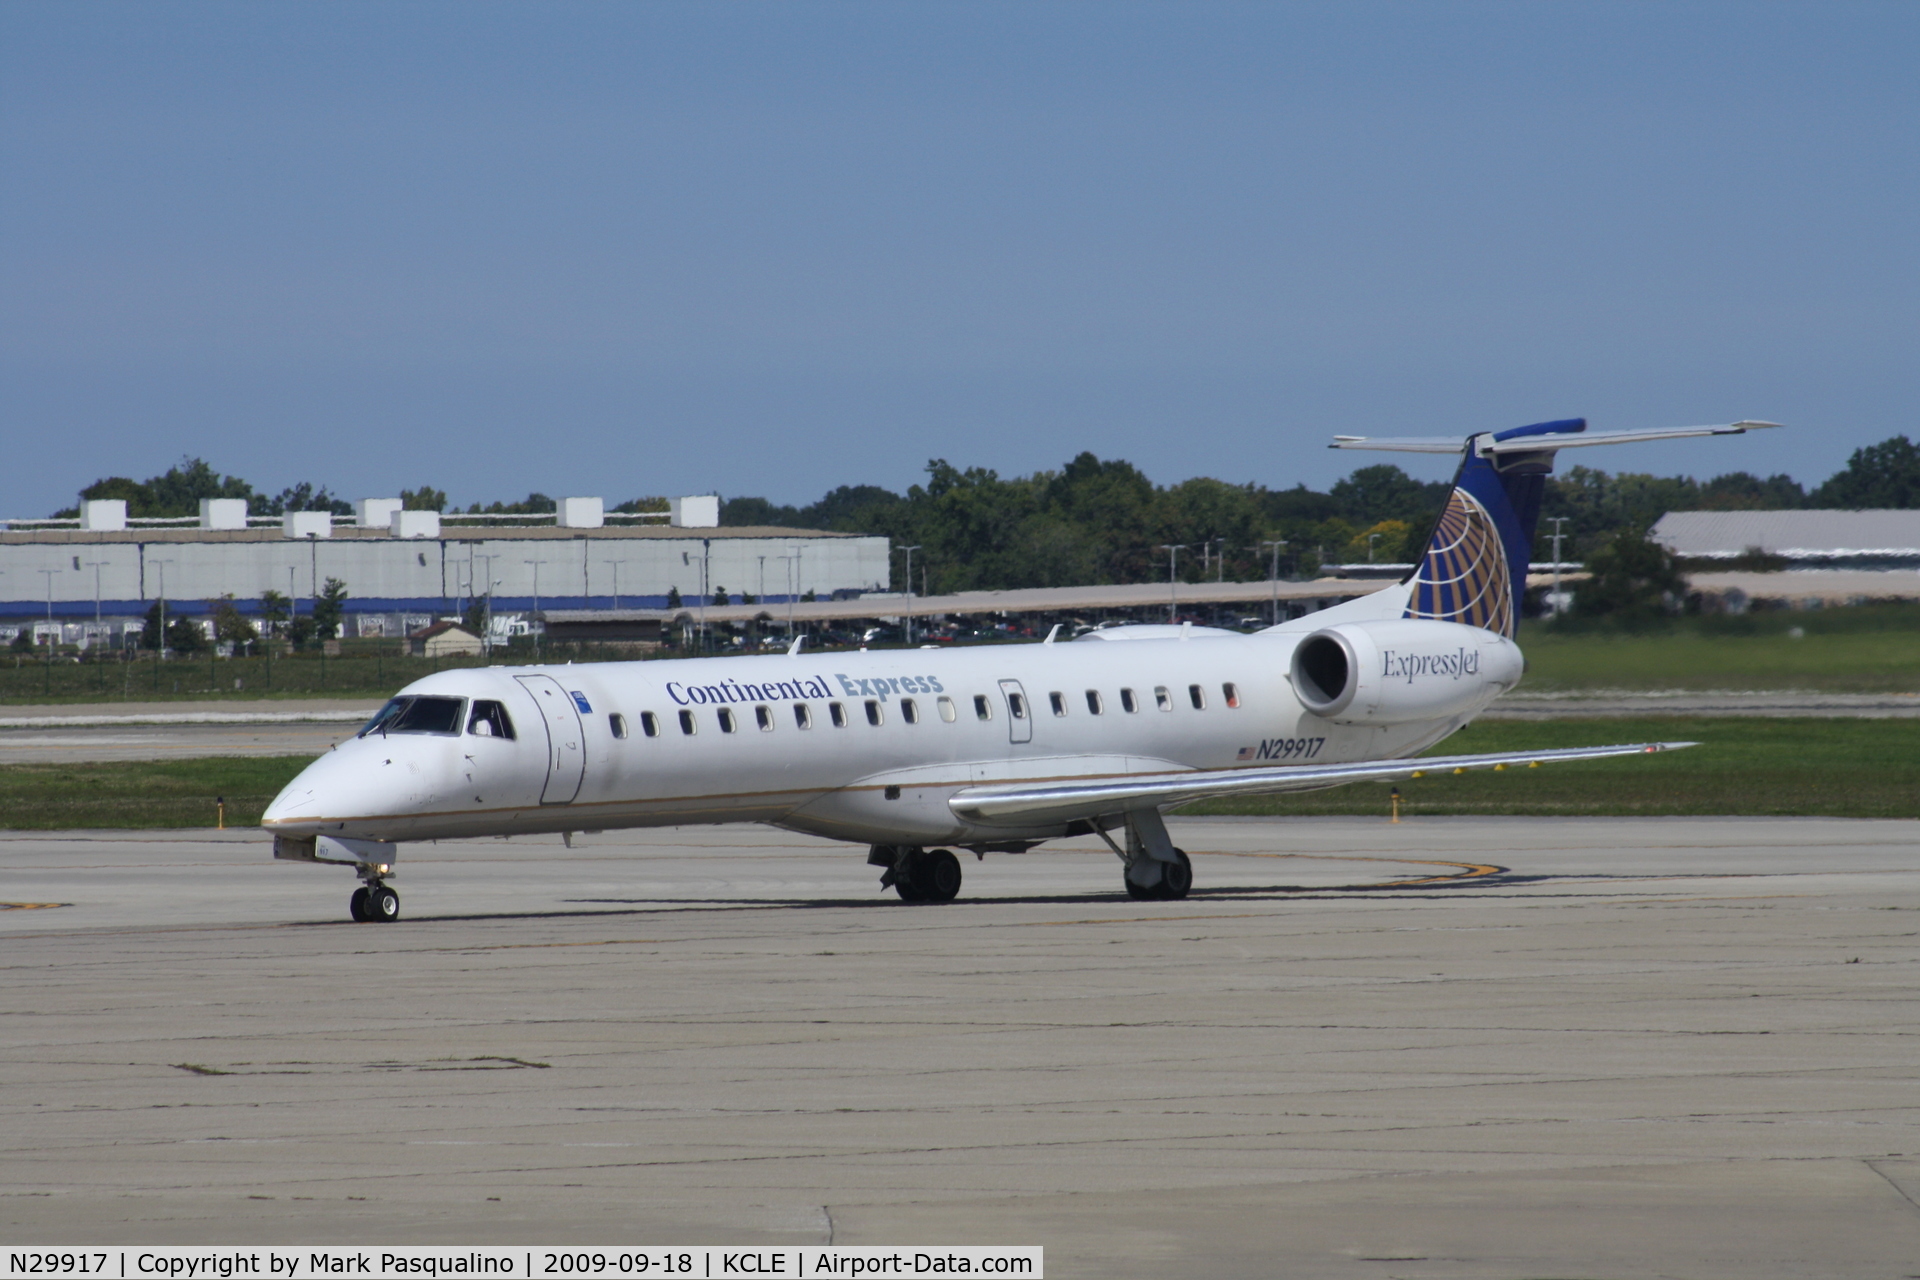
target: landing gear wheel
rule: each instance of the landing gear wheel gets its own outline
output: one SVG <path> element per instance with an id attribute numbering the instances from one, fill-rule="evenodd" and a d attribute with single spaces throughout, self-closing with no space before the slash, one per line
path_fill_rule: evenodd
<path id="1" fill-rule="evenodd" d="M 915 882 L 920 888 L 922 901 L 944 904 L 952 901 L 959 893 L 962 882 L 962 868 L 954 853 L 944 849 L 938 849 L 925 854 L 916 870 Z"/>
<path id="2" fill-rule="evenodd" d="M 896 879 L 893 887 L 901 900 L 908 902 L 918 902 L 925 901 L 924 894 L 916 881 L 910 878 Z"/>
<path id="3" fill-rule="evenodd" d="M 364 922 L 370 919 L 367 909 L 368 889 L 364 886 L 355 889 L 350 897 L 349 905 L 350 915 L 355 922 Z"/>
<path id="4" fill-rule="evenodd" d="M 1154 896 L 1153 890 L 1139 885 L 1129 877 L 1123 875 L 1123 880 L 1128 896 L 1136 900 L 1145 900 Z"/>
<path id="5" fill-rule="evenodd" d="M 398 919 L 400 911 L 399 895 L 391 888 L 382 884 L 368 887 L 365 910 L 368 919 L 377 922 L 391 922 Z"/>
<path id="6" fill-rule="evenodd" d="M 1158 896 L 1175 900 L 1187 898 L 1193 882 L 1193 872 L 1189 857 L 1185 851 L 1175 848 L 1176 862 L 1163 864 Z"/>

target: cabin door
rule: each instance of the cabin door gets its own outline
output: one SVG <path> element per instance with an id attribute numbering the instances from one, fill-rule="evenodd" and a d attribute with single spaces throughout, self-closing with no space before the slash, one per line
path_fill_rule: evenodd
<path id="1" fill-rule="evenodd" d="M 1032 707 L 1019 680 L 1003 679 L 999 683 L 1008 716 L 1011 743 L 1029 743 L 1032 738 Z"/>
<path id="2" fill-rule="evenodd" d="M 584 731 L 576 701 L 551 677 L 539 675 L 515 676 L 539 707 L 547 744 L 547 778 L 541 797 L 541 804 L 566 804 L 573 801 L 581 788 L 584 774 Z"/>

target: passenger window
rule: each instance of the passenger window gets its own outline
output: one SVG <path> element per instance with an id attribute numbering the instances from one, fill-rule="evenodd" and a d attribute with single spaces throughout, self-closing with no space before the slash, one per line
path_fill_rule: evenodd
<path id="1" fill-rule="evenodd" d="M 624 740 L 628 738 L 628 726 L 625 716 L 619 713 L 610 713 L 608 717 L 609 726 L 613 737 L 618 740 Z"/>
<path id="2" fill-rule="evenodd" d="M 1059 717 L 1064 717 L 1067 713 L 1067 709 L 1065 697 L 1061 692 L 1056 691 L 1049 694 L 1050 704 L 1053 714 Z"/>
<path id="3" fill-rule="evenodd" d="M 867 699 L 864 704 L 867 721 L 871 726 L 880 726 L 884 721 L 883 709 L 879 701 L 872 699 Z"/>
<path id="4" fill-rule="evenodd" d="M 1189 696 L 1192 707 L 1197 710 L 1202 710 L 1206 708 L 1206 701 L 1204 687 L 1198 684 L 1189 685 Z"/>
<path id="5" fill-rule="evenodd" d="M 1006 694 L 1011 717 L 1016 720 L 1026 719 L 1028 714 L 1023 694 L 1011 691 Z"/>
<path id="6" fill-rule="evenodd" d="M 1086 703 L 1089 713 L 1097 716 L 1103 714 L 1103 699 L 1097 690 L 1088 689 L 1085 694 Z"/>
<path id="7" fill-rule="evenodd" d="M 718 723 L 722 732 L 730 734 L 736 732 L 737 724 L 733 711 L 729 708 L 719 708 L 716 714 Z"/>
<path id="8" fill-rule="evenodd" d="M 1170 712 L 1172 708 L 1172 699 L 1168 688 L 1163 686 L 1156 686 L 1154 692 L 1157 709 L 1163 712 Z"/>
<path id="9" fill-rule="evenodd" d="M 510 718 L 503 704 L 497 701 L 477 700 L 473 702 L 467 730 L 476 736 L 488 736 L 513 739 L 515 735 Z"/>
<path id="10" fill-rule="evenodd" d="M 1238 709 L 1241 704 L 1236 684 L 1229 682 L 1222 685 L 1223 698 L 1226 706 L 1231 709 Z"/>
<path id="11" fill-rule="evenodd" d="M 973 700 L 977 719 L 984 721 L 990 721 L 993 717 L 990 699 L 982 695 L 975 695 Z"/>
<path id="12" fill-rule="evenodd" d="M 1139 707 L 1134 690 L 1130 688 L 1121 688 L 1120 693 L 1120 698 L 1123 711 L 1130 714 L 1138 712 Z"/>
<path id="13" fill-rule="evenodd" d="M 774 728 L 774 718 L 770 707 L 765 705 L 756 705 L 755 710 L 756 723 L 762 732 L 772 732 Z"/>
<path id="14" fill-rule="evenodd" d="M 693 736 L 697 731 L 697 726 L 693 713 L 689 710 L 683 709 L 677 712 L 681 729 L 684 735 Z"/>
<path id="15" fill-rule="evenodd" d="M 950 698 L 945 696 L 939 696 L 936 702 L 938 713 L 942 721 L 953 724 L 956 720 L 956 710 L 954 704 Z"/>
<path id="16" fill-rule="evenodd" d="M 904 721 L 909 724 L 916 724 L 920 721 L 916 701 L 910 698 L 902 698 L 899 703 L 902 716 Z"/>
<path id="17" fill-rule="evenodd" d="M 838 702 L 829 702 L 829 709 L 830 720 L 834 728 L 841 728 L 846 727 L 848 722 L 843 704 Z"/>
<path id="18" fill-rule="evenodd" d="M 660 730 L 657 716 L 652 711 L 643 711 L 640 716 L 640 720 L 643 734 L 649 738 L 659 737 Z"/>
<path id="19" fill-rule="evenodd" d="M 799 729 L 806 730 L 812 728 L 812 719 L 809 703 L 795 703 L 793 707 L 796 724 Z"/>

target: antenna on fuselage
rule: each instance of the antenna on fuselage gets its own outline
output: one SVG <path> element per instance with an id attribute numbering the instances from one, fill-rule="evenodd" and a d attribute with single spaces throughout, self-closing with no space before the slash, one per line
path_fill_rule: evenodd
<path id="1" fill-rule="evenodd" d="M 786 656 L 791 657 L 799 656 L 798 655 L 806 637 L 804 632 L 794 638 L 792 642 L 786 651 Z"/>
<path id="2" fill-rule="evenodd" d="M 1052 627 L 1043 642 L 1044 645 L 1050 645 L 1054 643 L 1055 639 L 1063 624 L 1056 622 Z"/>

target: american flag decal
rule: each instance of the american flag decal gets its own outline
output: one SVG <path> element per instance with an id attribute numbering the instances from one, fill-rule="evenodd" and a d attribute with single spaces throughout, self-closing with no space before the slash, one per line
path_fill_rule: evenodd
<path id="1" fill-rule="evenodd" d="M 1241 761 L 1245 761 L 1253 759 L 1257 750 L 1253 747 L 1242 747 L 1237 754 L 1237 759 Z"/>

